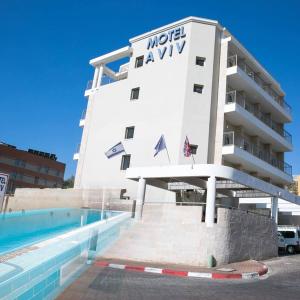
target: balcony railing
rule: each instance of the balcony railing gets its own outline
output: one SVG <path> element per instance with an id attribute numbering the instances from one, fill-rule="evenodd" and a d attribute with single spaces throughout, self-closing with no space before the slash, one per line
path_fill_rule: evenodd
<path id="1" fill-rule="evenodd" d="M 86 110 L 85 108 L 82 112 L 80 120 L 85 120 L 86 116 Z"/>
<path id="2" fill-rule="evenodd" d="M 252 143 L 251 143 L 243 137 L 233 131 L 229 132 L 225 132 L 224 134 L 223 141 L 223 145 L 226 146 L 230 145 L 234 145 L 247 152 L 262 160 L 291 176 L 292 176 L 292 166 L 283 161 L 279 160 L 268 152 L 262 149 L 256 145 Z"/>
<path id="3" fill-rule="evenodd" d="M 247 65 L 243 59 L 239 59 L 237 55 L 233 55 L 229 57 L 228 58 L 227 63 L 227 67 L 229 68 L 234 66 L 238 66 L 241 69 L 258 85 L 265 91 L 281 106 L 290 114 L 291 114 L 292 110 L 289 104 L 285 102 L 285 100 L 280 96 L 271 88 L 269 83 L 265 82 L 252 68 Z"/>
<path id="4" fill-rule="evenodd" d="M 283 137 L 290 143 L 292 144 L 292 135 L 280 126 L 269 117 L 264 114 L 256 108 L 253 104 L 249 102 L 243 94 L 239 92 L 234 90 L 234 91 L 227 92 L 226 97 L 226 104 L 236 103 L 243 108 L 249 112 L 279 134 Z"/>
<path id="5" fill-rule="evenodd" d="M 93 81 L 94 80 L 89 80 L 87 83 L 86 90 L 88 90 L 92 89 Z"/>

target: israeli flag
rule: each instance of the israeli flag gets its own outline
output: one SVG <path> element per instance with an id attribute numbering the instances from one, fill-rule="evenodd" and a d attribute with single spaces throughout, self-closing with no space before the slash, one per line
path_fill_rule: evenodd
<path id="1" fill-rule="evenodd" d="M 122 143 L 120 142 L 111 148 L 106 152 L 105 153 L 106 157 L 109 159 L 123 152 L 125 152 L 125 150 Z"/>
<path id="2" fill-rule="evenodd" d="M 161 136 L 156 146 L 155 147 L 155 152 L 154 157 L 161 151 L 167 148 L 166 145 L 164 137 L 164 135 L 161 135 Z"/>

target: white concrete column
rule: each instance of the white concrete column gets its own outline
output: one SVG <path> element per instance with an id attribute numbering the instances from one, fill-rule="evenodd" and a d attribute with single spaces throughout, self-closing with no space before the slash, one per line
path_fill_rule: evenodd
<path id="1" fill-rule="evenodd" d="M 100 65 L 99 68 L 99 72 L 96 85 L 96 88 L 101 86 L 101 84 L 103 73 L 103 65 Z"/>
<path id="2" fill-rule="evenodd" d="M 98 80 L 99 74 L 100 69 L 98 65 L 97 67 L 96 65 L 93 79 L 92 88 L 92 89 L 96 88 Z"/>
<path id="3" fill-rule="evenodd" d="M 278 198 L 276 197 L 272 197 L 271 200 L 271 216 L 275 221 L 277 225 L 278 223 Z"/>
<path id="4" fill-rule="evenodd" d="M 207 186 L 207 190 L 206 207 L 205 222 L 207 227 L 213 227 L 214 223 L 215 213 L 216 191 L 216 178 L 213 176 L 208 178 Z"/>
<path id="5" fill-rule="evenodd" d="M 138 188 L 136 202 L 136 207 L 135 218 L 136 220 L 140 220 L 142 217 L 143 207 L 145 199 L 146 185 L 146 180 L 143 178 L 141 178 L 139 179 Z"/>

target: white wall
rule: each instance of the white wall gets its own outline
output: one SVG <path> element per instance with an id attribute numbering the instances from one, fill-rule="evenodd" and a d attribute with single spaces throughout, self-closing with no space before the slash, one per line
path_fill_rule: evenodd
<path id="1" fill-rule="evenodd" d="M 191 163 L 191 158 L 183 157 L 183 145 L 186 134 L 190 138 L 190 143 L 199 145 L 195 159 L 197 163 L 208 163 L 210 130 L 211 102 L 213 91 L 217 87 L 213 85 L 213 76 L 219 72 L 218 65 L 214 60 L 219 54 L 219 47 L 215 48 L 216 32 L 216 26 L 190 22 L 184 25 L 186 43 L 181 54 L 179 54 L 173 41 L 173 54 L 170 58 L 167 51 L 162 61 L 158 56 L 157 48 L 153 49 L 155 61 L 147 64 L 140 68 L 134 68 L 135 57 L 148 54 L 147 46 L 148 38 L 137 40 L 132 44 L 133 54 L 130 60 L 128 78 L 102 87 L 89 97 L 89 101 L 75 183 L 75 188 L 99 188 L 103 187 L 118 188 L 127 188 L 131 197 L 135 198 L 137 184 L 125 179 L 125 171 L 120 171 L 121 155 L 108 160 L 103 153 L 117 143 L 122 140 L 127 153 L 131 155 L 131 167 L 169 165 L 168 158 L 165 150 L 153 158 L 154 148 L 160 136 L 164 134 L 172 164 L 182 164 Z M 176 195 L 172 192 L 167 192 L 149 186 L 145 197 L 154 201 L 174 200 Z M 126 126 L 135 126 L 134 138 L 130 140 L 124 140 Z M 130 101 L 131 88 L 140 87 L 140 95 L 138 100 Z M 203 94 L 193 93 L 193 83 L 204 84 Z M 195 66 L 196 56 L 206 57 L 205 67 Z M 169 47 L 169 41 L 165 45 Z M 184 40 L 179 38 L 178 42 Z"/>

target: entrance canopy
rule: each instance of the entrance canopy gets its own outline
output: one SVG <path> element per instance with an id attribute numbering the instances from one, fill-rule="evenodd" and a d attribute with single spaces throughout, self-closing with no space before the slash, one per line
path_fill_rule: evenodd
<path id="1" fill-rule="evenodd" d="M 187 185 L 202 189 L 207 189 L 207 185 L 208 179 L 212 177 L 216 178 L 216 190 L 218 194 L 222 194 L 226 196 L 233 197 L 244 198 L 249 197 L 253 198 L 258 197 L 275 197 L 280 198 L 292 203 L 300 205 L 300 197 L 293 194 L 288 191 L 238 170 L 230 167 L 220 165 L 208 164 L 196 164 L 194 165 L 174 165 L 162 166 L 144 167 L 128 168 L 126 172 L 126 178 L 137 181 L 142 178 L 146 180 L 147 184 L 167 190 L 176 190 L 176 187 Z"/>

